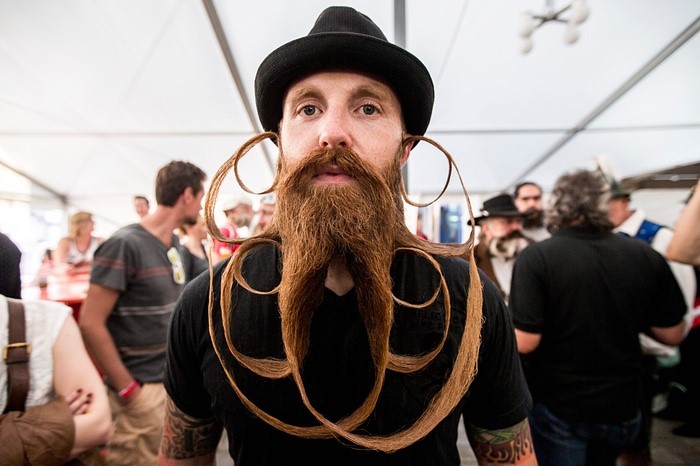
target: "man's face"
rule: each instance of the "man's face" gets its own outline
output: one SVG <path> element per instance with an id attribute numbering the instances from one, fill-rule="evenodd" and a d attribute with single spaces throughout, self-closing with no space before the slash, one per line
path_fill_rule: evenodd
<path id="1" fill-rule="evenodd" d="M 184 220 L 191 222 L 196 222 L 200 212 L 202 208 L 202 200 L 205 194 L 204 184 L 202 183 L 198 192 L 191 197 L 190 196 L 191 202 L 186 203 L 186 211 L 184 215 Z M 191 188 L 187 188 L 188 190 Z"/>
<path id="2" fill-rule="evenodd" d="M 143 217 L 149 213 L 149 208 L 147 202 L 143 199 L 139 198 L 134 200 L 134 207 L 136 212 L 139 217 Z"/>
<path id="3" fill-rule="evenodd" d="M 522 231 L 522 219 L 519 217 L 492 217 L 482 221 L 481 227 L 488 241 L 492 239 L 496 239 L 505 237 L 513 231 Z"/>
<path id="4" fill-rule="evenodd" d="M 253 215 L 253 210 L 251 205 L 245 204 L 239 204 L 235 207 L 225 212 L 228 221 L 237 227 L 241 227 L 249 225 Z"/>
<path id="5" fill-rule="evenodd" d="M 393 160 L 404 135 L 400 105 L 394 93 L 387 85 L 364 75 L 348 72 L 322 72 L 307 77 L 290 87 L 285 98 L 280 133 L 281 147 L 285 162 L 291 166 L 318 148 L 335 148 L 344 147 L 354 150 L 362 160 L 381 170 L 387 168 Z M 351 176 L 334 166 L 329 166 L 315 177 L 313 182 L 323 184 L 346 184 L 353 181 Z M 407 159 L 410 148 L 406 148 L 402 153 L 402 164 Z"/>
<path id="6" fill-rule="evenodd" d="M 629 209 L 629 199 L 625 197 L 618 197 L 609 200 L 607 204 L 608 204 L 608 219 L 610 220 L 614 227 L 618 227 L 621 224 L 628 218 L 630 214 Z"/>
<path id="7" fill-rule="evenodd" d="M 519 212 L 525 212 L 532 209 L 542 210 L 542 194 L 539 188 L 533 185 L 524 185 L 519 189 L 517 197 L 513 200 Z"/>
<path id="8" fill-rule="evenodd" d="M 275 211 L 275 204 L 261 204 L 259 211 L 259 216 L 258 227 L 262 229 L 267 226 L 271 219 Z"/>

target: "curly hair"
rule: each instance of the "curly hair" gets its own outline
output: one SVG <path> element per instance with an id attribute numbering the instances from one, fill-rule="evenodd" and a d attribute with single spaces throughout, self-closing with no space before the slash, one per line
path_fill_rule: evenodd
<path id="1" fill-rule="evenodd" d="M 608 184 L 599 172 L 584 170 L 579 170 L 562 175 L 556 182 L 550 200 L 547 215 L 547 224 L 550 232 L 554 232 L 565 226 L 574 225 L 587 226 L 600 231 L 611 231 L 613 227 L 607 215 L 607 202 L 610 196 L 610 189 Z"/>

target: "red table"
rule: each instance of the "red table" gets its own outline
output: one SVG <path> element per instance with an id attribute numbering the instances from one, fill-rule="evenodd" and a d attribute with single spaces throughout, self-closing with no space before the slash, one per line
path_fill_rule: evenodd
<path id="1" fill-rule="evenodd" d="M 30 286 L 22 288 L 22 299 L 33 299 L 48 300 L 62 303 L 68 305 L 72 309 L 75 320 L 79 323 L 80 308 L 86 296 L 89 284 L 89 273 L 84 274 L 70 275 L 52 275 L 48 277 L 48 283 L 46 288 L 42 289 L 37 286 Z"/>

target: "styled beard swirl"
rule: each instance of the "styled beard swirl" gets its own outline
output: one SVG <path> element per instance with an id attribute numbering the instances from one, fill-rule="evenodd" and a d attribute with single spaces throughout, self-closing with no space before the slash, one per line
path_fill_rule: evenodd
<path id="1" fill-rule="evenodd" d="M 490 241 L 488 246 L 489 252 L 492 256 L 508 260 L 514 258 L 528 246 L 532 241 L 527 238 L 519 230 L 515 230 L 504 236 L 499 238 L 495 238 Z"/>
<path id="2" fill-rule="evenodd" d="M 363 447 L 388 452 L 404 448 L 425 436 L 450 413 L 465 394 L 476 372 L 480 338 L 482 297 L 481 286 L 473 256 L 473 241 L 466 245 L 433 244 L 419 239 L 405 226 L 401 196 L 403 192 L 399 147 L 392 163 L 380 172 L 348 149 L 317 150 L 292 166 L 286 166 L 284 154 L 280 154 L 276 177 L 272 188 L 277 192 L 277 209 L 265 232 L 253 237 L 231 241 L 242 245 L 223 271 L 220 301 L 222 322 L 229 352 L 242 365 L 260 376 L 273 379 L 292 377 L 306 407 L 320 424 L 310 427 L 290 425 L 262 410 L 249 399 L 236 383 L 233 372 L 226 365 L 216 341 L 212 317 L 213 307 L 213 274 L 210 267 L 209 321 L 212 344 L 233 389 L 247 408 L 267 423 L 284 432 L 306 438 L 328 438 L 339 436 Z M 309 401 L 301 374 L 303 363 L 309 349 L 312 319 L 323 298 L 324 285 L 331 260 L 342 260 L 352 276 L 360 315 L 366 330 L 375 371 L 374 384 L 366 398 L 352 413 L 336 422 L 329 421 Z M 449 291 L 440 267 L 434 256 L 461 256 L 470 260 L 470 274 L 465 326 L 453 368 L 443 386 L 427 405 L 425 410 L 413 424 L 398 432 L 388 435 L 366 435 L 354 431 L 374 412 L 384 381 L 386 369 L 409 374 L 422 369 L 441 351 L 449 330 L 450 312 Z M 250 292 L 261 294 L 277 293 L 285 359 L 259 359 L 240 354 L 231 340 L 231 290 L 234 282 Z M 432 305 L 441 293 L 444 302 L 445 326 L 441 342 L 425 355 L 393 355 L 388 344 L 394 315 L 394 303 L 418 309 Z M 421 304 L 407 303 L 393 296 L 390 269 L 394 253 L 400 250 L 413 252 L 425 258 L 440 274 L 440 286 L 429 300 Z M 278 245 L 282 258 L 281 282 L 275 289 L 266 291 L 254 290 L 244 279 L 241 267 L 248 252 L 257 246 L 270 243 Z M 212 236 L 217 237 L 213 216 L 216 195 L 226 173 L 257 143 L 272 133 L 264 133 L 249 140 L 220 168 L 214 178 L 205 203 L 205 220 Z M 353 178 L 352 182 L 339 185 L 320 185 L 313 181 L 320 168 L 336 165 Z"/>

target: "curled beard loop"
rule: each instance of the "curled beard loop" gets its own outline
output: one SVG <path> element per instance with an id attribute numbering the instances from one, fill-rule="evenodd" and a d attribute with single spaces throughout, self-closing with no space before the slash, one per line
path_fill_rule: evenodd
<path id="1" fill-rule="evenodd" d="M 205 200 L 205 224 L 210 234 L 216 239 L 241 246 L 223 270 L 219 300 L 223 329 L 228 351 L 238 363 L 262 377 L 277 379 L 291 376 L 296 384 L 304 404 L 321 425 L 307 427 L 291 425 L 262 410 L 245 395 L 236 382 L 232 368 L 224 361 L 223 350 L 216 343 L 213 315 L 214 300 L 213 265 L 209 260 L 209 286 L 208 313 L 210 340 L 230 385 L 244 405 L 257 416 L 270 425 L 289 434 L 305 438 L 318 439 L 339 436 L 365 448 L 386 452 L 391 452 L 407 447 L 428 434 L 453 410 L 466 393 L 477 371 L 483 300 L 481 283 L 473 255 L 475 223 L 471 203 L 460 173 L 451 155 L 435 141 L 422 136 L 408 136 L 402 143 L 402 147 L 419 141 L 425 141 L 440 150 L 449 161 L 449 171 L 445 185 L 435 200 L 422 204 L 410 200 L 400 179 L 397 187 L 403 200 L 412 206 L 423 207 L 436 202 L 446 191 L 454 166 L 460 181 L 470 216 L 471 234 L 464 244 L 437 244 L 421 240 L 404 227 L 393 231 L 394 253 L 401 251 L 414 252 L 429 261 L 440 275 L 440 285 L 431 298 L 420 304 L 408 303 L 391 294 L 391 300 L 382 304 L 392 323 L 394 303 L 416 309 L 428 308 L 442 293 L 445 310 L 445 327 L 443 336 L 437 347 L 425 354 L 416 356 L 396 355 L 389 352 L 388 333 L 380 337 L 385 340 L 370 343 L 376 372 L 375 384 L 365 400 L 355 411 L 337 422 L 332 422 L 315 409 L 307 396 L 299 366 L 305 352 L 291 347 L 288 340 L 289 327 L 283 323 L 283 336 L 286 359 L 250 357 L 238 352 L 231 338 L 231 292 L 234 282 L 249 292 L 264 295 L 279 293 L 282 283 L 271 290 L 255 290 L 246 282 L 241 270 L 245 257 L 253 248 L 266 244 L 273 244 L 283 250 L 275 219 L 267 230 L 251 238 L 224 239 L 215 224 L 214 209 L 220 186 L 232 167 L 238 183 L 246 191 L 252 194 L 265 194 L 276 190 L 281 179 L 283 160 L 281 153 L 273 185 L 264 192 L 254 193 L 239 179 L 238 162 L 257 144 L 265 139 L 280 139 L 276 133 L 266 131 L 249 139 L 217 170 Z M 462 257 L 469 262 L 469 281 L 465 325 L 452 369 L 445 383 L 429 402 L 425 410 L 413 424 L 397 432 L 387 435 L 366 435 L 354 432 L 373 412 L 382 387 L 386 369 L 404 373 L 414 372 L 423 368 L 440 352 L 446 339 L 450 320 L 450 306 L 449 291 L 440 265 L 432 256 L 449 257 Z M 324 268 L 312 273 L 312 278 L 322 288 Z M 401 210 L 400 199 L 396 199 L 397 207 Z M 355 289 L 360 294 L 359 285 Z"/>

